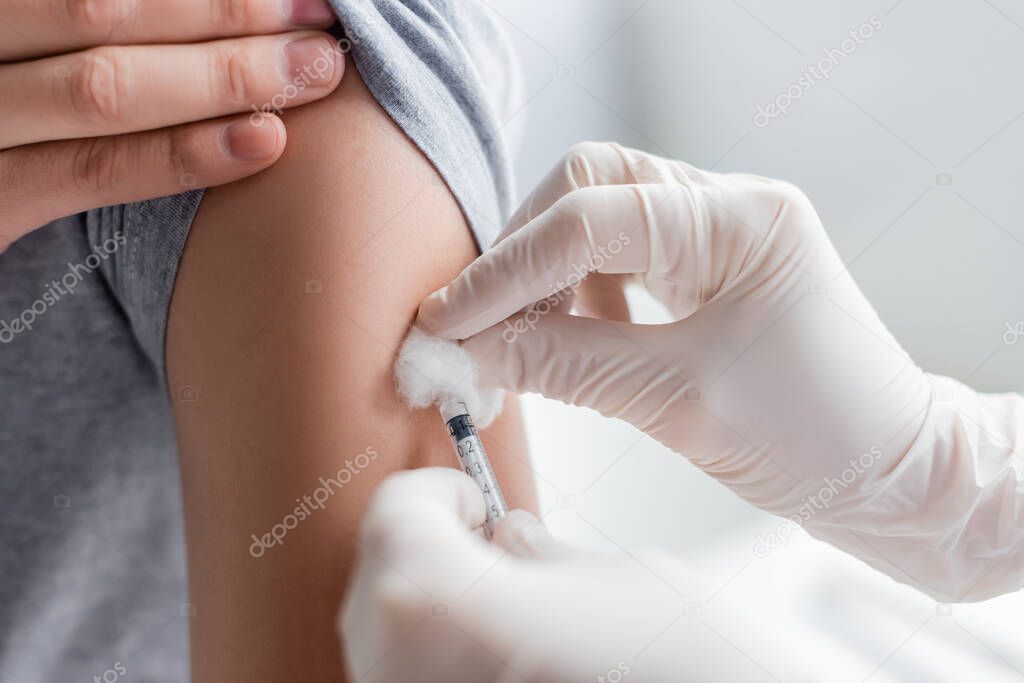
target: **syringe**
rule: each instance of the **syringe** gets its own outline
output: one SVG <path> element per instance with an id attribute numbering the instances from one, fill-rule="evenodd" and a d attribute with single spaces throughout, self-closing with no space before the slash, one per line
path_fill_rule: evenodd
<path id="1" fill-rule="evenodd" d="M 495 523 L 507 514 L 508 508 L 480 438 L 465 403 L 458 400 L 443 400 L 440 404 L 440 413 L 451 437 L 460 466 L 478 485 L 484 497 L 486 508 L 484 528 L 487 539 L 492 537 Z"/>

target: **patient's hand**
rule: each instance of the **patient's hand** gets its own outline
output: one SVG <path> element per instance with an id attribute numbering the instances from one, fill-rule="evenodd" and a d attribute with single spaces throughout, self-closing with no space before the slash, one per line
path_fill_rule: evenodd
<path id="1" fill-rule="evenodd" d="M 333 97 L 288 113 L 289 146 L 280 162 L 258 176 L 207 193 L 192 230 L 177 281 L 168 332 L 168 369 L 172 395 L 175 408 L 181 450 L 189 560 L 190 599 L 196 606 L 191 643 L 194 681 L 337 680 L 342 670 L 334 622 L 354 556 L 356 528 L 373 489 L 389 472 L 428 465 L 455 465 L 450 444 L 436 411 L 410 412 L 395 395 L 392 373 L 393 357 L 423 297 L 455 276 L 477 253 L 457 203 L 429 163 L 375 102 L 353 69 Z M 514 401 L 483 437 L 511 506 L 533 508 L 532 483 Z"/>
<path id="2" fill-rule="evenodd" d="M 0 0 L 0 121 L 0 253 L 16 239 L 51 220 L 91 208 L 173 194 L 197 187 L 218 185 L 256 173 L 276 161 L 285 147 L 285 130 L 280 120 L 271 113 L 254 124 L 247 113 L 294 84 L 298 93 L 285 106 L 299 105 L 327 96 L 341 81 L 344 61 L 328 34 L 289 29 L 329 27 L 335 18 L 325 0 L 298 0 L 289 4 L 262 0 L 150 2 L 133 3 L 56 0 Z M 241 112 L 247 115 L 221 119 L 214 118 Z"/>

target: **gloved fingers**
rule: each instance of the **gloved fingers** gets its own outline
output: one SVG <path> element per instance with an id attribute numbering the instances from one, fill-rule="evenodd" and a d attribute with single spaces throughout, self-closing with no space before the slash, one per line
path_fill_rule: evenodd
<path id="1" fill-rule="evenodd" d="M 517 509 L 511 511 L 496 524 L 492 542 L 511 554 L 519 557 L 550 560 L 578 555 L 577 551 L 570 546 L 554 538 L 543 523 L 527 510 Z"/>
<path id="2" fill-rule="evenodd" d="M 593 273 L 575 287 L 568 287 L 551 295 L 536 306 L 545 314 L 549 312 L 573 313 L 585 317 L 628 322 L 630 318 L 630 310 L 625 297 L 624 288 L 630 278 L 637 277 L 632 274 L 615 274 Z M 527 306 L 521 313 L 526 313 L 532 306 Z"/>
<path id="3" fill-rule="evenodd" d="M 530 221 L 541 215 L 560 199 L 578 189 L 600 185 L 634 184 L 637 180 L 631 169 L 630 156 L 643 154 L 611 142 L 579 142 L 572 146 L 516 210 L 492 247 L 499 244 Z M 588 292 L 594 286 L 590 282 L 579 287 L 567 287 L 547 297 L 551 309 L 568 313 L 576 304 L 584 315 L 614 319 L 630 319 L 622 292 L 606 292 L 601 287 L 600 297 Z"/>
<path id="4" fill-rule="evenodd" d="M 683 162 L 660 157 L 613 143 L 588 141 L 574 144 L 517 209 L 497 240 L 501 241 L 547 210 L 562 197 L 581 188 L 607 185 L 680 183 L 690 185 L 700 185 L 710 174 Z"/>
<path id="5" fill-rule="evenodd" d="M 574 302 L 573 311 L 582 316 L 624 322 L 629 322 L 631 318 L 629 306 L 625 296 L 625 286 L 634 275 L 595 273 L 587 278 L 580 288 Z"/>
<path id="6" fill-rule="evenodd" d="M 637 278 L 637 274 L 624 274 L 592 273 L 580 282 L 552 294 L 540 302 L 536 302 L 536 306 L 544 313 L 557 311 L 567 314 L 572 313 L 582 316 L 607 320 L 630 321 L 630 311 L 625 295 L 625 286 L 632 280 Z M 520 311 L 525 314 L 535 304 L 531 304 Z"/>
<path id="7" fill-rule="evenodd" d="M 608 142 L 581 142 L 572 146 L 521 204 L 495 242 L 500 242 L 538 216 L 546 211 L 565 195 L 582 188 L 603 185 L 633 184 L 639 182 L 632 173 L 628 159 L 628 152 L 642 154 Z"/>
<path id="8" fill-rule="evenodd" d="M 671 232 L 692 232 L 694 217 L 689 195 L 680 185 L 625 185 L 585 188 L 563 197 L 537 218 L 473 262 L 450 284 L 427 297 L 419 308 L 418 324 L 432 334 L 451 339 L 464 339 L 505 319 L 519 310 L 552 297 L 554 293 L 579 284 L 589 273 L 646 273 L 651 265 L 652 251 L 663 249 L 662 241 L 671 238 Z"/>
<path id="9" fill-rule="evenodd" d="M 500 553 L 472 530 L 484 520 L 484 502 L 479 490 L 468 476 L 451 468 L 426 468 L 397 473 L 386 478 L 372 497 L 361 527 L 351 586 L 339 616 L 339 628 L 353 673 L 361 677 L 378 670 L 369 680 L 412 680 L 408 674 L 423 661 L 421 656 L 392 652 L 408 637 L 433 639 L 434 650 L 443 652 L 448 626 L 417 627 L 440 606 L 454 605 L 481 577 L 489 576 Z M 403 668 L 403 657 L 410 657 L 407 674 L 398 677 L 390 667 Z"/>
<path id="10" fill-rule="evenodd" d="M 529 312 L 500 323 L 464 341 L 463 345 L 477 362 L 481 385 L 498 386 L 517 393 L 534 392 L 574 405 L 589 407 L 608 417 L 622 418 L 643 429 L 650 414 L 649 406 L 666 406 L 677 394 L 681 396 L 689 386 L 678 361 L 663 360 L 664 325 L 640 325 L 554 313 L 531 316 Z"/>
<path id="11" fill-rule="evenodd" d="M 479 489 L 471 479 L 459 470 L 442 467 L 433 467 L 394 473 L 384 480 L 373 495 L 361 526 L 361 540 L 371 551 L 388 562 L 401 563 L 404 558 L 416 556 L 421 553 L 434 554 L 437 548 L 474 540 L 472 531 L 482 526 L 485 518 L 485 505 Z"/>

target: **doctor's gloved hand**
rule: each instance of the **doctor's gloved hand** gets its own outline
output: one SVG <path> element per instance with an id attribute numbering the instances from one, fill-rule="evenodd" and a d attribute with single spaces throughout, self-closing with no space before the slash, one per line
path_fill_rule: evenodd
<path id="1" fill-rule="evenodd" d="M 612 144 L 586 143 L 574 147 L 523 204 L 496 245 L 420 306 L 418 325 L 435 335 L 461 340 L 480 365 L 483 381 L 521 392 L 536 392 L 628 421 L 688 459 L 752 504 L 786 518 L 901 581 L 948 601 L 976 600 L 1022 587 L 1024 569 L 1024 487 L 1017 472 L 1024 429 L 1024 400 L 1018 395 L 980 395 L 956 381 L 924 373 L 894 339 L 850 276 L 807 197 L 791 184 L 752 175 L 714 173 Z M 631 323 L 622 290 L 629 283 L 644 288 L 668 310 L 673 322 L 653 326 Z"/>
<path id="2" fill-rule="evenodd" d="M 460 471 L 447 468 L 426 468 L 392 475 L 377 489 L 364 519 L 349 598 L 340 616 L 340 629 L 352 680 L 368 683 L 402 681 L 450 683 L 557 683 L 634 680 L 656 683 L 686 680 L 778 681 L 760 666 L 778 673 L 790 666 L 779 643 L 765 637 L 762 627 L 747 621 L 723 596 L 713 597 L 722 581 L 708 582 L 665 553 L 636 551 L 616 557 L 581 551 L 554 540 L 532 514 L 515 509 L 497 526 L 493 544 L 479 534 L 485 515 L 483 498 L 475 483 Z M 750 658 L 735 656 L 738 647 Z"/>

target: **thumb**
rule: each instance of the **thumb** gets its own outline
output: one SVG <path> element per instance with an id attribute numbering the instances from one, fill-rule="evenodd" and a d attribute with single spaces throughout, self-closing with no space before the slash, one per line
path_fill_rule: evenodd
<path id="1" fill-rule="evenodd" d="M 579 551 L 553 537 L 541 521 L 527 510 L 517 509 L 511 511 L 499 521 L 496 527 L 492 542 L 510 553 L 519 557 L 550 560 L 578 555 Z"/>
<path id="2" fill-rule="evenodd" d="M 481 385 L 501 387 L 519 393 L 533 392 L 574 405 L 591 408 L 608 417 L 621 418 L 644 430 L 665 405 L 689 386 L 683 368 L 677 367 L 679 354 L 666 347 L 677 336 L 667 332 L 664 325 L 643 325 L 582 317 L 552 312 L 545 315 L 533 309 L 504 321 L 464 341 L 463 345 L 477 362 Z M 685 320 L 672 325 L 686 325 Z"/>
<path id="3" fill-rule="evenodd" d="M 472 545 L 476 540 L 470 533 L 483 524 L 485 513 L 483 501 L 478 488 L 471 479 L 459 470 L 445 467 L 430 467 L 394 473 L 386 478 L 378 487 L 371 499 L 361 524 L 360 539 L 362 545 L 379 557 L 393 564 L 400 565 L 409 558 L 428 556 L 438 547 L 446 547 L 454 551 L 453 547 L 462 543 Z"/>

